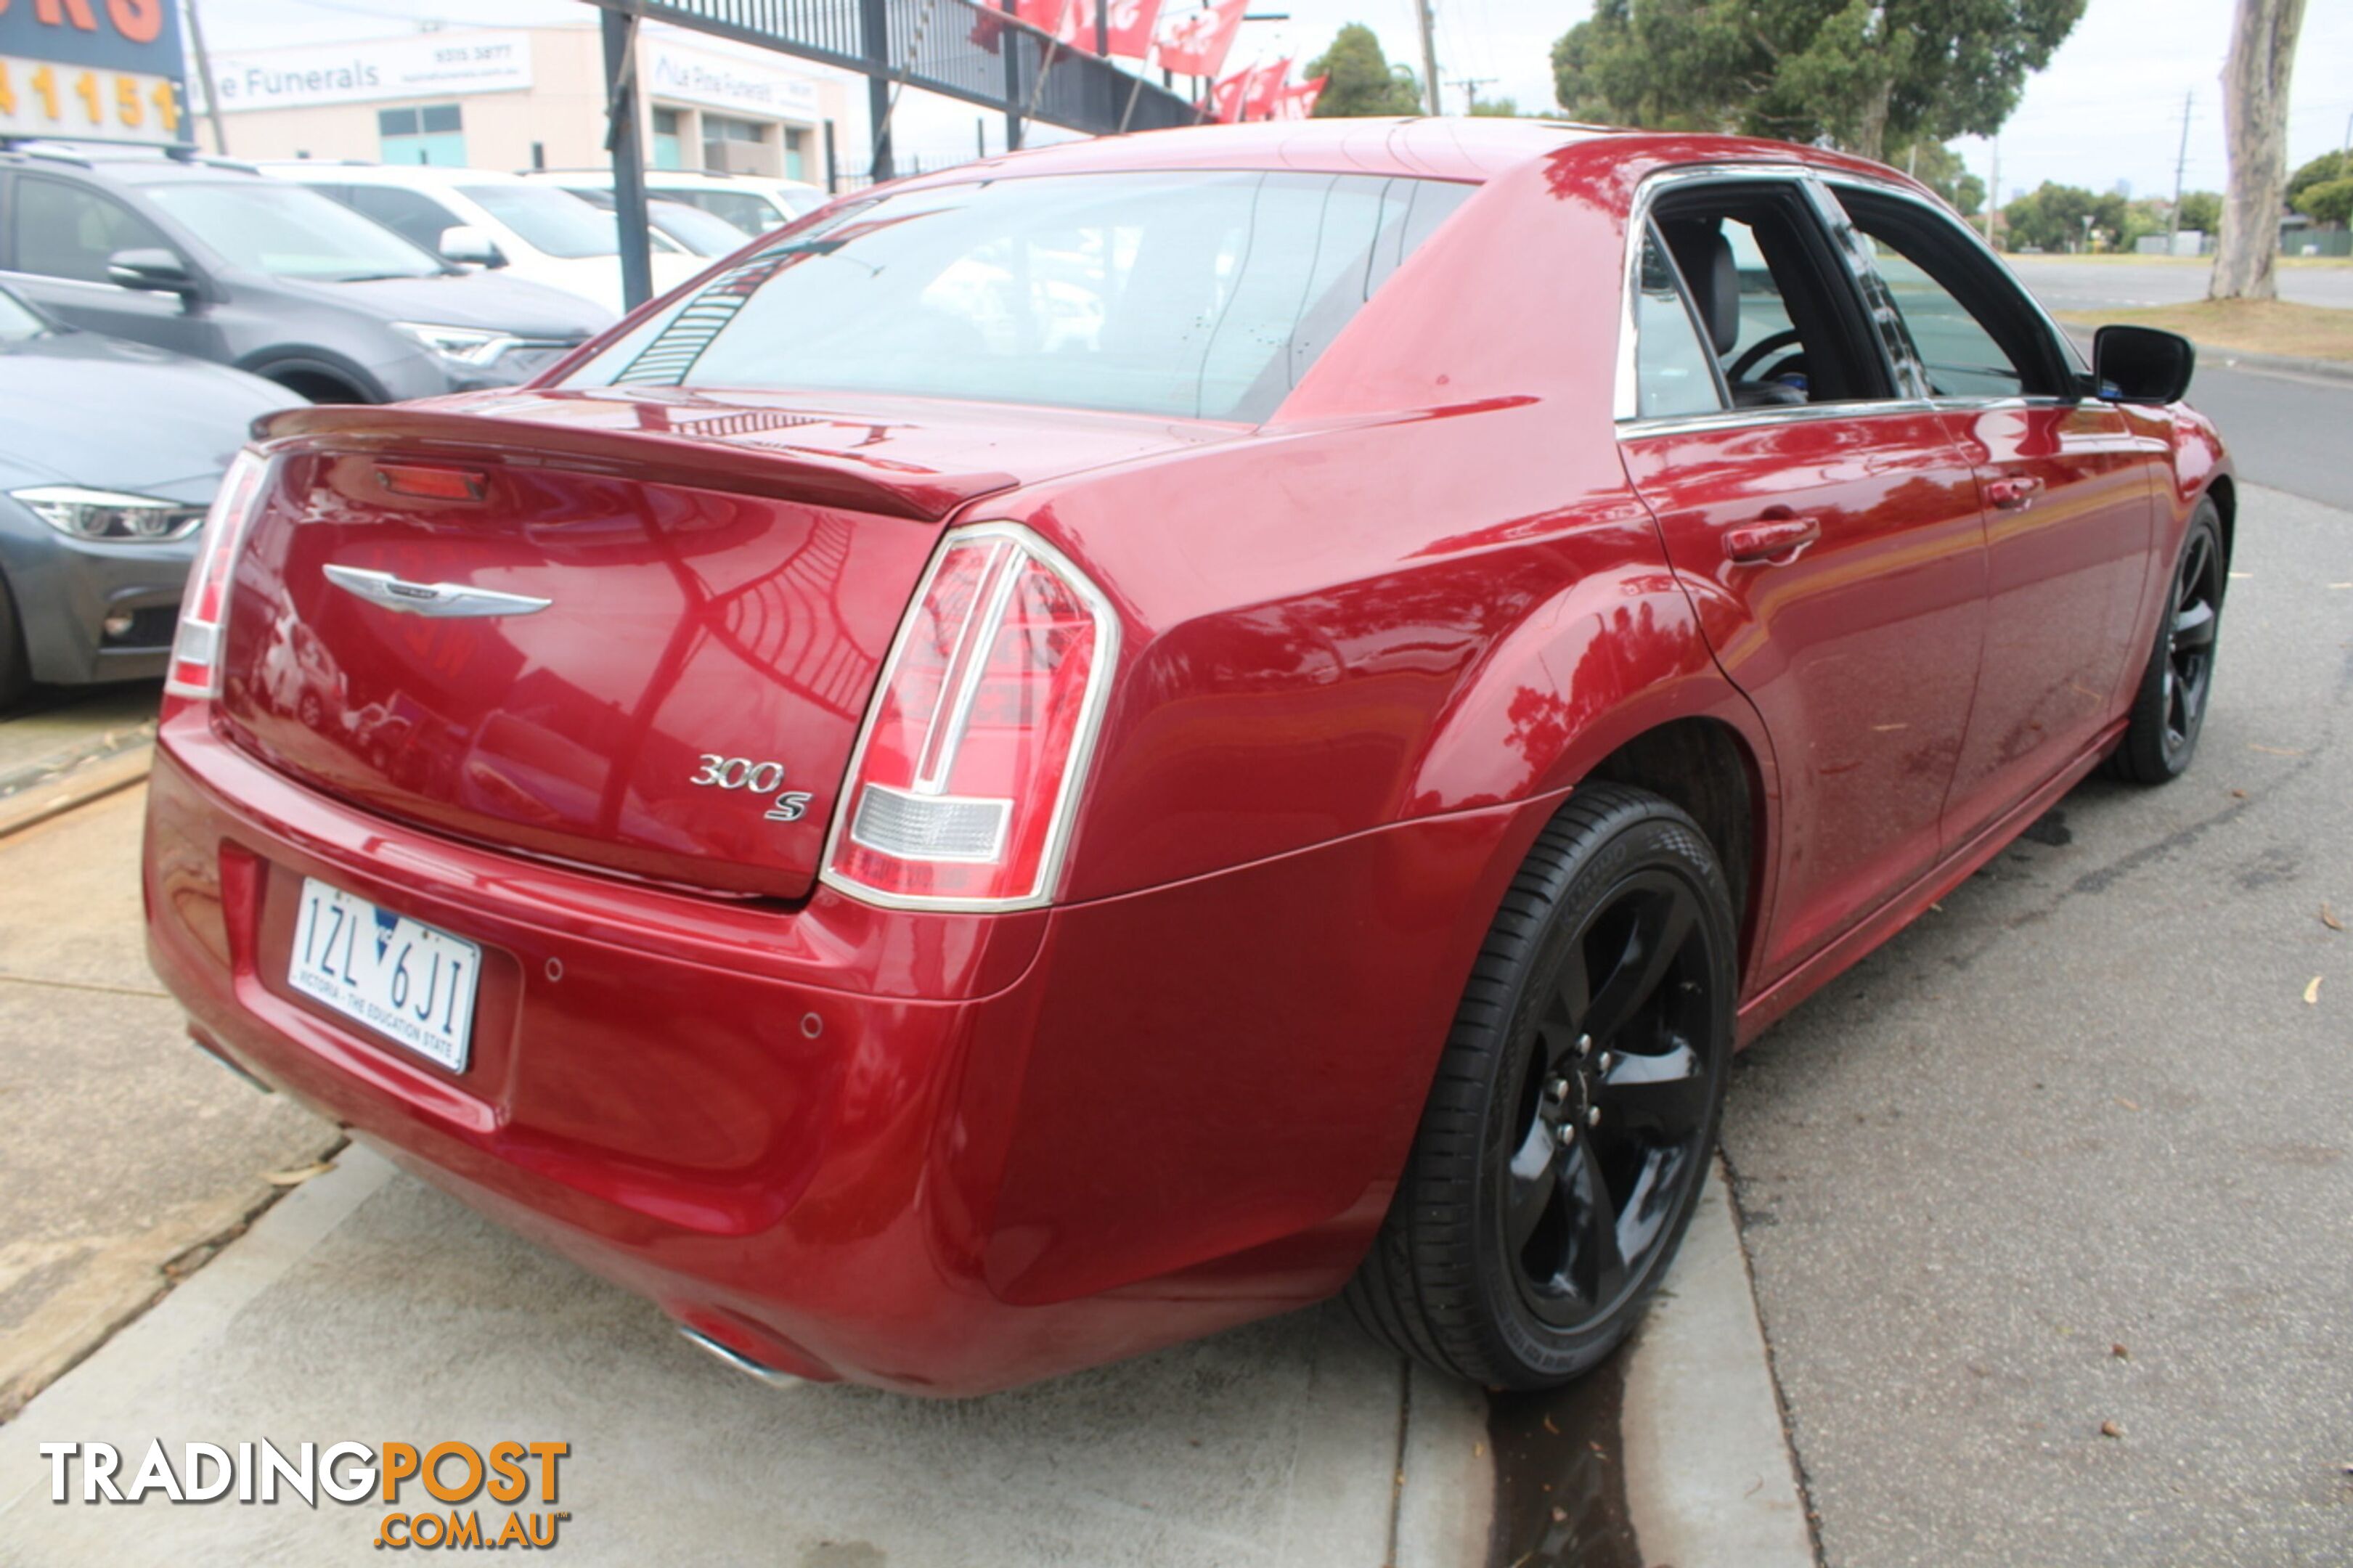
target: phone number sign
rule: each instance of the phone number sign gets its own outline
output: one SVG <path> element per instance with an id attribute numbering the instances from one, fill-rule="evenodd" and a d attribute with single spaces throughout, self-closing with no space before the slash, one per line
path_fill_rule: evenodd
<path id="1" fill-rule="evenodd" d="M 0 0 L 0 139 L 33 137 L 172 145 L 192 141 L 185 114 L 184 64 L 175 0 Z"/>

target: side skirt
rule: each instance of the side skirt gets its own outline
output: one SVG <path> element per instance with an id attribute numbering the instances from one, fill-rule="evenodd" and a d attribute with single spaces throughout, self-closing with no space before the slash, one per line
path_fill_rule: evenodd
<path id="1" fill-rule="evenodd" d="M 1994 857 L 2095 768 L 2121 737 L 2127 721 L 2119 717 L 2068 764 L 2037 790 L 1953 850 L 1873 913 L 1782 979 L 1740 1005 L 1736 1026 L 1736 1045 L 1743 1048 L 1803 1000 L 1905 926 Z"/>

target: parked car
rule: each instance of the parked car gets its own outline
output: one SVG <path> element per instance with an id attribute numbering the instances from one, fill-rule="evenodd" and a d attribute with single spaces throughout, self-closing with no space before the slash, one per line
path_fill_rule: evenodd
<path id="1" fill-rule="evenodd" d="M 750 242 L 754 235 L 704 209 L 671 200 L 649 198 L 646 205 L 649 227 L 686 252 L 707 258 L 728 256 Z M 609 213 L 615 210 L 615 198 L 610 189 L 588 189 L 570 193 L 598 210 Z"/>
<path id="2" fill-rule="evenodd" d="M 808 213 L 830 199 L 820 187 L 798 182 L 762 176 L 708 172 L 649 169 L 643 174 L 649 195 L 701 208 L 752 234 L 769 231 Z M 614 177 L 609 168 L 527 171 L 522 177 L 552 184 L 602 206 L 609 206 Z"/>
<path id="3" fill-rule="evenodd" d="M 262 178 L 248 165 L 149 155 L 0 151 L 0 279 L 56 321 L 249 371 L 315 402 L 380 402 L 512 384 L 553 363 L 613 320 L 613 312 L 516 279 L 470 274 L 302 188 Z"/>
<path id="4" fill-rule="evenodd" d="M 2168 333 L 2106 328 L 2088 365 L 1998 259 L 1926 190 L 1878 163 L 1806 147 L 1490 119 L 1209 127 L 1052 146 L 900 183 L 775 241 L 520 394 L 276 416 L 227 485 L 176 655 L 148 810 L 152 954 L 206 1048 L 349 1126 L 415 1172 L 660 1303 L 702 1344 L 744 1370 L 964 1394 L 1104 1361 L 1344 1292 L 1375 1334 L 1449 1374 L 1517 1388 L 1573 1377 L 1620 1340 L 1672 1257 L 1704 1181 L 1733 1050 L 1924 910 L 2097 766 L 2156 784 L 2189 766 L 2205 712 L 2240 492 L 2214 427 L 2184 403 L 2191 352 Z M 282 618 L 310 626 L 339 672 L 342 712 L 291 715 L 257 691 L 256 663 Z M 353 715 L 398 709 L 406 723 L 381 757 L 356 744 Z M 1744 293 L 1737 254 L 1753 249 L 1774 288 Z M 1098 306 L 1072 314 L 1030 258 Z"/>
<path id="5" fill-rule="evenodd" d="M 206 510 L 255 417 L 301 401 L 284 387 L 250 374 L 66 326 L 0 287 L 0 710 L 17 703 L 31 682 L 77 684 L 160 676 L 172 640 L 183 588 Z"/>
<path id="6" fill-rule="evenodd" d="M 625 309 L 614 218 L 563 191 L 499 172 L 438 166 L 294 161 L 259 164 L 267 174 L 310 187 L 377 221 L 448 262 L 478 266 L 577 296 L 617 314 Z M 703 261 L 658 232 L 652 237 L 652 275 L 657 294 L 675 287 L 702 272 Z"/>

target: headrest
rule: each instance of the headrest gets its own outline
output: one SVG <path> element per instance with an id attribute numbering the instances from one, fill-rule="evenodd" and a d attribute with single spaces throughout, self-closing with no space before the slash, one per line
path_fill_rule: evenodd
<path id="1" fill-rule="evenodd" d="M 1662 223 L 1661 229 L 1712 340 L 1715 353 L 1729 353 L 1740 337 L 1740 281 L 1731 246 L 1715 221 L 1683 220 Z"/>

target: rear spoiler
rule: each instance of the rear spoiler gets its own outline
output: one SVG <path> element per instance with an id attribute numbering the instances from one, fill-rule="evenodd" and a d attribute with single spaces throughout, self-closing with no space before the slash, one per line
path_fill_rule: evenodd
<path id="1" fill-rule="evenodd" d="M 423 405 L 314 405 L 286 410 L 256 419 L 251 433 L 259 442 L 304 441 L 357 452 L 394 451 L 512 466 L 541 466 L 676 486 L 713 489 L 935 523 L 978 497 L 1014 488 L 1015 477 L 997 470 L 943 471 L 825 447 L 795 446 L 778 439 L 795 428 L 835 422 L 760 408 L 697 404 L 691 409 L 610 398 L 582 399 L 523 393 L 498 406 L 462 411 Z M 570 416 L 561 422 L 530 417 L 534 409 Z"/>

